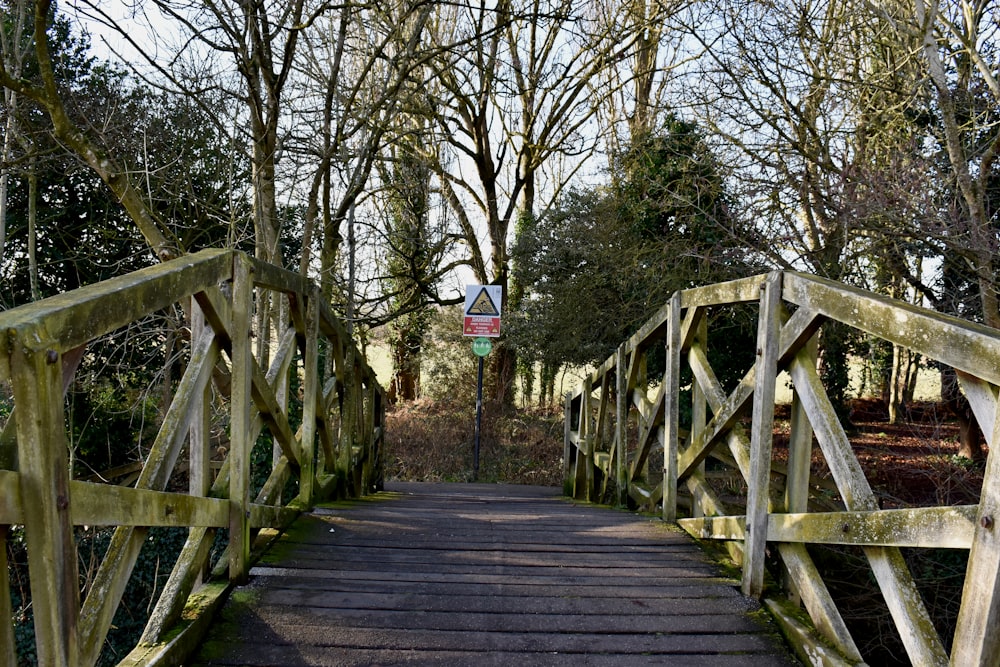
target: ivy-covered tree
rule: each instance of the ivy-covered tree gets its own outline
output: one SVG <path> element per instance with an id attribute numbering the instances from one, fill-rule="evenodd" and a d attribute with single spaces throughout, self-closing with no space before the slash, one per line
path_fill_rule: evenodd
<path id="1" fill-rule="evenodd" d="M 603 360 L 677 290 L 759 272 L 746 253 L 746 234 L 732 210 L 725 191 L 722 171 L 695 125 L 671 117 L 661 133 L 641 139 L 616 161 L 615 177 L 610 185 L 567 193 L 551 215 L 527 225 L 514 251 L 516 278 L 526 286 L 528 293 L 512 324 L 512 333 L 525 356 L 531 356 L 549 369 L 546 379 L 550 384 L 558 365 L 595 363 Z"/>

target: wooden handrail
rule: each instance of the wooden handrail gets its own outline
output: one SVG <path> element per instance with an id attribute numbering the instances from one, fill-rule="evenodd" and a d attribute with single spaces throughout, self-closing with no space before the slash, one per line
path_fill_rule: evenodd
<path id="1" fill-rule="evenodd" d="M 624 503 L 660 513 L 698 538 L 722 541 L 741 568 L 744 593 L 763 596 L 763 556 L 769 543 L 782 562 L 789 586 L 812 619 L 814 630 L 805 629 L 783 601 L 768 598 L 768 606 L 805 652 L 834 663 L 858 663 L 863 659 L 804 544 L 837 544 L 862 546 L 912 664 L 996 665 L 1000 660 L 1000 637 L 995 619 L 1000 618 L 1000 553 L 993 535 L 1000 512 L 1000 457 L 990 453 L 979 505 L 881 510 L 817 373 L 817 331 L 831 319 L 954 368 L 989 444 L 998 436 L 997 394 L 1000 383 L 1000 331 L 813 276 L 783 272 L 678 292 L 565 400 L 565 489 L 576 498 Z M 949 655 L 936 631 L 899 548 L 961 548 L 970 554 L 958 625 Z M 757 302 L 759 309 L 755 363 L 731 392 L 724 391 L 707 355 L 708 311 Z M 787 465 L 776 465 L 770 456 L 775 382 L 780 371 L 787 371 L 793 382 L 792 427 Z M 814 437 L 830 470 L 842 507 L 838 512 L 814 503 L 811 493 L 824 485 L 809 476 Z M 708 480 L 703 463 L 710 458 L 714 466 L 730 468 L 746 490 L 744 507 L 726 507 Z M 651 377 L 646 369 L 646 353 L 661 346 L 667 353 L 662 377 Z M 686 367 L 693 381 L 685 390 L 689 428 L 680 429 L 681 373 Z M 662 472 L 643 470 L 655 452 L 663 452 Z M 824 639 L 816 642 L 809 632 L 818 632 Z M 775 489 L 774 479 L 786 481 Z"/>
<path id="2" fill-rule="evenodd" d="M 385 395 L 371 370 L 313 284 L 298 275 L 230 250 L 207 250 L 0 314 L 0 381 L 10 383 L 15 403 L 0 445 L 10 470 L 0 469 L 0 552 L 6 553 L 7 525 L 24 524 L 38 663 L 48 665 L 95 665 L 149 527 L 188 527 L 189 536 L 148 624 L 141 643 L 122 664 L 177 662 L 194 644 L 204 621 L 234 582 L 245 580 L 253 554 L 251 544 L 282 528 L 319 498 L 363 495 L 380 487 Z M 87 344 L 175 303 L 188 313 L 192 323 L 187 363 L 133 488 L 70 479 L 62 396 Z M 76 525 L 116 526 L 111 546 L 81 600 L 73 529 Z M 281 448 L 261 493 L 249 498 L 250 451 L 264 427 Z M 230 425 L 230 446 L 221 467 L 213 466 L 208 449 L 212 395 L 226 407 L 217 418 Z M 271 317 L 269 336 L 253 330 L 256 304 L 283 298 L 285 318 Z M 230 530 L 225 560 L 214 565 L 219 578 L 202 581 L 216 530 Z M 294 432 L 289 418 L 288 379 L 294 373 L 302 379 L 302 425 Z M 16 660 L 12 624 L 0 624 L 0 660 Z M 189 488 L 177 488 L 178 461 L 187 448 Z M 6 561 L 0 569 L 0 600 L 11 600 Z M 298 481 L 298 496 L 279 500 L 288 479 Z M 275 340 L 274 348 L 262 356 L 256 341 Z M 272 358 L 268 368 L 261 368 L 257 358 Z M 321 347 L 332 363 L 320 364 Z"/>

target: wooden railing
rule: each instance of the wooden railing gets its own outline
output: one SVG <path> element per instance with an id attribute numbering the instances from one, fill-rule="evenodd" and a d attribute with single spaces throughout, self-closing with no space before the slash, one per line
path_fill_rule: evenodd
<path id="1" fill-rule="evenodd" d="M 318 498 L 369 493 L 381 484 L 381 448 L 384 423 L 383 391 L 342 325 L 319 296 L 318 289 L 302 277 L 232 251 L 208 250 L 0 314 L 0 381 L 10 384 L 14 405 L 0 441 L 0 620 L 0 664 L 16 664 L 6 552 L 10 525 L 24 525 L 38 664 L 49 666 L 95 664 L 141 548 L 152 526 L 188 527 L 188 538 L 154 607 L 141 642 L 122 664 L 177 664 L 231 585 L 245 581 L 255 551 Z M 89 344 L 167 307 L 183 310 L 191 327 L 187 361 L 154 441 L 147 444 L 137 481 L 130 487 L 73 480 L 69 468 L 64 395 Z M 74 526 L 116 526 L 111 545 L 82 596 Z M 275 446 L 267 480 L 255 499 L 250 497 L 251 449 L 266 426 Z M 209 554 L 217 532 L 228 531 L 228 547 L 213 568 Z M 296 432 L 290 424 L 291 379 L 300 383 Z M 210 438 L 228 430 L 227 448 L 209 448 Z M 281 499 L 286 488 L 297 489 L 295 497 Z M 185 451 L 189 458 L 186 466 L 177 464 Z"/>
<path id="2" fill-rule="evenodd" d="M 679 292 L 566 400 L 565 472 L 567 492 L 579 498 L 654 508 L 698 538 L 722 541 L 742 568 L 743 593 L 761 598 L 765 580 L 765 552 L 780 559 L 785 596 L 765 596 L 765 602 L 811 664 L 858 663 L 862 656 L 805 545 L 853 545 L 861 547 L 913 665 L 1000 665 L 1000 456 L 989 454 L 979 505 L 881 509 L 817 372 L 817 335 L 824 321 L 837 321 L 954 368 L 990 446 L 998 439 L 997 387 L 1000 383 L 1000 331 L 807 275 L 777 273 Z M 969 557 L 957 626 L 949 656 L 899 549 L 907 547 L 969 550 Z M 757 307 L 755 363 L 727 395 L 708 359 L 708 324 L 724 309 Z M 793 391 L 787 466 L 771 460 L 777 375 L 782 369 L 790 374 Z M 726 507 L 714 481 L 727 469 L 736 480 L 742 507 Z M 814 454 L 823 457 L 833 482 L 811 477 L 810 462 Z M 816 642 L 789 599 L 799 600 L 823 639 Z M 665 371 L 655 378 L 648 370 L 657 353 Z M 840 509 L 821 506 L 820 499 L 834 500 Z M 649 462 L 662 449 L 662 468 Z M 677 518 L 679 505 L 687 518 Z"/>

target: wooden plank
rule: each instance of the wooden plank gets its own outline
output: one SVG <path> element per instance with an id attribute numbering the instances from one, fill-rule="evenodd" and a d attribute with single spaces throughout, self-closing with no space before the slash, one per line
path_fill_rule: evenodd
<path id="1" fill-rule="evenodd" d="M 626 365 L 627 353 L 624 346 L 619 346 L 616 360 L 616 385 L 615 389 L 616 405 L 616 412 L 614 446 L 612 450 L 612 456 L 614 467 L 614 477 L 616 485 L 616 502 L 623 507 L 627 504 L 628 483 L 626 454 L 627 450 L 628 422 L 629 409 L 627 399 L 628 388 L 627 383 L 628 370 Z"/>
<path id="2" fill-rule="evenodd" d="M 690 442 L 694 442 L 703 435 L 709 418 L 708 413 L 708 403 L 704 392 L 699 383 L 695 382 L 692 387 L 691 394 L 691 421 Z M 702 491 L 705 487 L 699 483 L 698 485 L 688 485 L 691 492 L 691 516 L 698 517 L 708 514 L 725 514 L 725 512 L 706 512 L 708 503 Z M 699 349 L 707 354 L 708 346 L 708 318 L 703 316 L 698 319 L 698 323 L 692 343 L 692 349 Z M 703 460 L 695 469 L 703 476 L 705 471 L 705 465 Z"/>
<path id="3" fill-rule="evenodd" d="M 983 666 L 1000 664 L 1000 535 L 1000 526 L 997 522 L 1000 518 L 1000 456 L 995 448 L 991 448 L 988 455 L 976 521 L 952 651 L 951 665 Z M 1000 442 L 1000 411 L 994 410 L 995 414 L 991 442 Z"/>
<path id="4" fill-rule="evenodd" d="M 10 345 L 37 330 L 58 333 L 58 339 L 48 341 L 48 346 L 60 354 L 71 350 L 195 293 L 217 285 L 231 275 L 232 251 L 209 249 L 45 299 L 0 313 L 0 327 L 11 339 Z M 9 345 L 0 345 L 0 377 L 11 377 Z"/>
<path id="5" fill-rule="evenodd" d="M 726 397 L 719 403 L 720 396 L 722 389 L 711 368 L 703 351 L 699 348 L 691 348 L 691 368 L 698 380 L 696 383 L 703 396 L 713 398 L 709 402 L 713 409 L 714 416 L 705 426 L 696 433 L 691 444 L 682 454 L 678 466 L 678 474 L 682 479 L 688 475 L 708 456 L 719 439 L 727 435 L 734 425 L 743 415 L 753 396 L 754 388 L 755 369 L 750 370 L 730 396 Z M 744 475 L 749 474 L 749 458 L 739 457 Z"/>
<path id="6" fill-rule="evenodd" d="M 248 256 L 247 258 L 250 263 L 254 286 L 277 291 L 307 295 L 311 289 L 309 280 L 299 273 L 290 271 L 264 261 Z"/>
<path id="7" fill-rule="evenodd" d="M 227 525 L 229 508 L 227 500 L 192 496 L 186 494 L 174 493 L 78 481 L 71 481 L 70 488 L 73 499 L 71 514 L 74 525 L 106 526 L 155 526 L 178 527 L 206 526 L 223 527 Z"/>
<path id="8" fill-rule="evenodd" d="M 663 486 L 662 517 L 664 521 L 673 522 L 677 517 L 678 469 L 678 461 L 680 448 L 679 415 L 680 357 L 682 353 L 681 342 L 681 316 L 680 297 L 676 292 L 670 300 L 669 317 L 666 342 L 666 365 L 663 383 L 665 391 L 663 399 L 664 441 L 664 473 Z"/>
<path id="9" fill-rule="evenodd" d="M 28 546 L 28 564 L 38 663 L 57 667 L 78 665 L 80 660 L 78 561 L 69 509 L 71 502 L 68 468 L 68 444 L 66 440 L 60 357 L 52 341 L 11 335 L 10 363 L 14 401 L 17 406 L 17 442 L 32 444 L 18 448 L 20 497 L 26 542 Z"/>
<path id="10" fill-rule="evenodd" d="M 188 439 L 189 447 L 189 493 L 195 496 L 207 496 L 211 487 L 212 481 L 211 460 L 212 456 L 211 445 L 211 421 L 212 391 L 210 383 L 206 383 L 199 398 L 191 405 L 192 416 Z M 191 336 L 193 341 L 201 339 L 208 326 L 203 312 L 196 299 L 192 298 L 190 302 Z M 219 358 L 217 353 L 208 363 L 214 368 Z"/>
<path id="11" fill-rule="evenodd" d="M 812 619 L 817 631 L 833 644 L 845 656 L 856 663 L 862 662 L 862 657 L 859 650 L 831 596 L 827 587 L 803 544 L 779 544 L 777 547 L 783 564 L 790 578 L 795 592 Z"/>
<path id="12" fill-rule="evenodd" d="M 575 481 L 572 476 L 573 464 L 578 456 L 579 434 L 580 425 L 575 432 L 573 428 L 574 418 L 576 415 L 579 420 L 578 424 L 582 425 L 584 418 L 581 410 L 574 415 L 575 406 L 578 405 L 571 396 L 570 392 L 566 392 L 563 399 L 563 415 L 564 419 L 563 442 L 563 477 L 564 493 L 570 497 L 575 497 Z"/>
<path id="13" fill-rule="evenodd" d="M 801 622 L 798 617 L 797 610 L 791 607 L 789 603 L 767 598 L 764 603 L 781 628 L 784 635 L 795 649 L 798 656 L 804 664 L 826 667 L 842 667 L 864 665 L 860 658 L 853 660 L 845 660 L 843 656 L 821 641 L 817 640 L 810 628 Z"/>
<path id="14" fill-rule="evenodd" d="M 201 578 L 201 574 L 207 565 L 216 531 L 201 527 L 191 529 L 155 607 L 150 614 L 139 643 L 149 645 L 162 641 L 164 634 L 170 631 L 179 620 L 190 594 Z"/>
<path id="15" fill-rule="evenodd" d="M 188 601 L 182 613 L 182 620 L 168 636 L 155 644 L 140 644 L 119 663 L 119 667 L 174 667 L 183 663 L 185 658 L 197 650 L 203 636 L 229 594 L 232 585 L 228 582 L 214 582 L 200 587 Z"/>
<path id="16" fill-rule="evenodd" d="M 283 411 L 271 386 L 256 361 L 251 359 L 251 373 L 252 377 L 251 394 L 253 402 L 274 438 L 275 443 L 280 445 L 281 451 L 293 466 L 297 468 L 299 464 L 300 448 L 289 425 L 287 417 Z"/>
<path id="17" fill-rule="evenodd" d="M 753 302 L 758 300 L 760 296 L 760 285 L 768 278 L 766 274 L 684 290 L 681 293 L 682 309 Z"/>
<path id="18" fill-rule="evenodd" d="M 797 357 L 791 364 L 789 371 L 796 389 L 802 401 L 842 498 L 848 510 L 878 511 L 877 502 L 860 465 L 854 456 L 848 439 L 824 390 L 815 368 Z M 917 664 L 942 664 L 947 662 L 947 655 L 899 549 L 894 547 L 865 547 L 864 550 L 911 661 Z"/>
<path id="19" fill-rule="evenodd" d="M 319 357 L 318 338 L 320 293 L 317 287 L 308 292 L 305 317 L 306 337 L 305 352 L 303 356 L 303 407 L 301 436 L 299 440 L 301 446 L 299 480 L 299 498 L 306 508 L 311 508 L 313 501 L 315 476 L 316 472 L 314 463 L 317 451 L 317 406 L 320 399 L 322 389 L 319 376 Z"/>
<path id="20" fill-rule="evenodd" d="M 683 533 L 637 515 L 591 506 L 573 506 L 557 498 L 558 489 L 462 484 L 449 485 L 395 484 L 389 490 L 401 492 L 396 498 L 320 507 L 316 514 L 301 518 L 282 540 L 280 549 L 254 570 L 256 602 L 245 596 L 232 600 L 222 614 L 227 623 L 212 630 L 203 654 L 185 664 L 206 662 L 248 664 L 297 664 L 304 655 L 319 664 L 378 664 L 403 659 L 430 664 L 645 664 L 726 665 L 733 655 L 754 665 L 788 665 L 787 653 L 744 614 L 740 595 L 704 561 L 700 552 Z"/>
<path id="21" fill-rule="evenodd" d="M 681 518 L 677 520 L 677 524 L 691 535 L 700 539 L 736 541 L 745 542 L 746 536 L 745 526 L 746 522 L 745 516 L 707 516 L 695 518 Z"/>
<path id="22" fill-rule="evenodd" d="M 231 449 L 229 453 L 230 469 L 229 493 L 230 503 L 229 542 L 229 576 L 231 581 L 238 584 L 246 581 L 249 568 L 250 536 L 249 513 L 250 456 L 254 440 L 251 436 L 251 409 L 254 362 L 250 343 L 252 298 L 252 280 L 249 263 L 239 255 L 234 264 L 232 311 L 232 384 L 230 410 Z"/>
<path id="23" fill-rule="evenodd" d="M 961 371 L 957 371 L 957 375 L 961 389 L 967 398 L 986 441 L 988 447 L 992 447 L 994 432 L 993 424 L 996 418 L 997 388 L 981 379 L 970 375 Z"/>
<path id="24" fill-rule="evenodd" d="M 793 392 L 790 419 L 789 451 L 784 500 L 784 512 L 804 512 L 808 511 L 809 487 L 811 470 L 813 439 L 813 432 L 804 406 L 797 394 Z M 816 368 L 818 341 L 815 335 L 799 353 L 802 364 Z"/>
<path id="25" fill-rule="evenodd" d="M 883 296 L 823 279 L 815 276 L 786 272 L 784 279 L 784 299 L 883 339 L 902 346 L 994 384 L 1000 384 L 1000 366 L 997 362 L 997 351 L 1000 347 L 1000 332 L 990 327 L 945 315 Z"/>
<path id="26" fill-rule="evenodd" d="M 971 546 L 978 506 L 955 506 L 866 511 L 824 512 L 772 514 L 769 520 L 768 541 L 786 542 L 927 548 L 967 549 Z"/>

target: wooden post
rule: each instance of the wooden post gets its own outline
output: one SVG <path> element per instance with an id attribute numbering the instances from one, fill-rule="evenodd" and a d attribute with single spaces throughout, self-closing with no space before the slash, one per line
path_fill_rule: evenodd
<path id="1" fill-rule="evenodd" d="M 775 388 L 777 370 L 778 344 L 780 336 L 781 272 L 771 272 L 761 287 L 761 292 L 757 342 L 750 459 L 750 474 L 747 494 L 745 558 L 741 588 L 744 594 L 759 598 L 763 592 L 764 563 L 766 543 Z"/>
<path id="2" fill-rule="evenodd" d="M 677 490 L 679 439 L 679 400 L 681 339 L 680 333 L 681 325 L 681 295 L 679 291 L 671 295 L 666 342 L 666 365 L 664 379 L 664 450 L 662 508 L 662 517 L 664 521 L 673 522 L 677 519 Z"/>
<path id="3" fill-rule="evenodd" d="M 70 516 L 69 470 L 63 401 L 61 356 L 34 332 L 26 333 L 11 331 L 8 344 L 11 348 L 11 378 L 17 413 L 17 427 L 19 478 L 26 537 L 38 664 L 57 667 L 77 665 L 80 661 L 79 628 L 80 596 L 76 548 Z"/>
<path id="4" fill-rule="evenodd" d="M 618 505 L 623 506 L 627 505 L 628 497 L 627 449 L 627 442 L 629 406 L 627 399 L 628 387 L 627 388 L 628 369 L 626 364 L 627 356 L 624 344 L 618 348 L 616 355 L 616 418 L 614 444 L 615 477 L 617 497 L 616 501 Z"/>
<path id="5" fill-rule="evenodd" d="M 209 444 L 211 398 L 212 392 L 210 383 L 206 383 L 200 400 L 194 402 L 191 409 L 195 412 L 189 431 L 189 491 L 191 495 L 203 497 L 208 495 L 212 483 L 210 466 L 211 454 Z M 207 325 L 202 311 L 196 299 L 192 298 L 190 302 L 191 334 L 192 345 L 200 338 Z"/>
<path id="6" fill-rule="evenodd" d="M 303 409 L 301 435 L 299 498 L 310 509 L 313 505 L 315 472 L 317 403 L 320 390 L 318 372 L 319 357 L 318 342 L 319 301 L 320 297 L 319 289 L 314 287 L 307 296 L 305 330 L 306 347 L 303 362 Z"/>
<path id="7" fill-rule="evenodd" d="M 808 501 L 813 439 L 813 431 L 803 403 L 795 391 L 791 407 L 788 471 L 785 493 L 784 511 L 791 513 L 803 513 L 808 511 Z M 802 361 L 816 368 L 818 340 L 815 334 L 797 355 Z"/>
<path id="8" fill-rule="evenodd" d="M 594 461 L 595 438 L 591 428 L 590 419 L 592 385 L 589 376 L 584 379 L 583 391 L 581 396 L 580 415 L 579 444 L 576 454 L 576 467 L 574 484 L 575 490 L 574 498 L 593 501 L 596 491 Z"/>
<path id="9" fill-rule="evenodd" d="M 229 572 L 231 581 L 242 583 L 246 581 L 249 569 L 250 536 L 249 523 L 249 494 L 251 451 L 253 446 L 251 416 L 252 354 L 250 340 L 250 322 L 253 297 L 252 268 L 244 255 L 237 253 L 234 257 L 233 281 L 232 334 L 232 381 L 230 406 L 231 420 L 231 446 L 229 454 L 230 471 Z"/>
<path id="10" fill-rule="evenodd" d="M 575 448 L 571 440 L 573 428 L 573 403 L 570 391 L 564 394 L 564 430 L 563 465 L 563 482 L 564 490 L 569 491 L 568 496 L 573 497 L 575 491 L 572 489 L 573 479 L 570 474 L 573 472 L 572 460 L 575 460 L 573 449 Z"/>
<path id="11" fill-rule="evenodd" d="M 994 419 L 973 541 L 970 552 L 950 663 L 955 666 L 984 667 L 1000 664 L 1000 458 L 997 451 L 997 444 L 1000 440 L 1000 412 L 994 403 Z"/>

